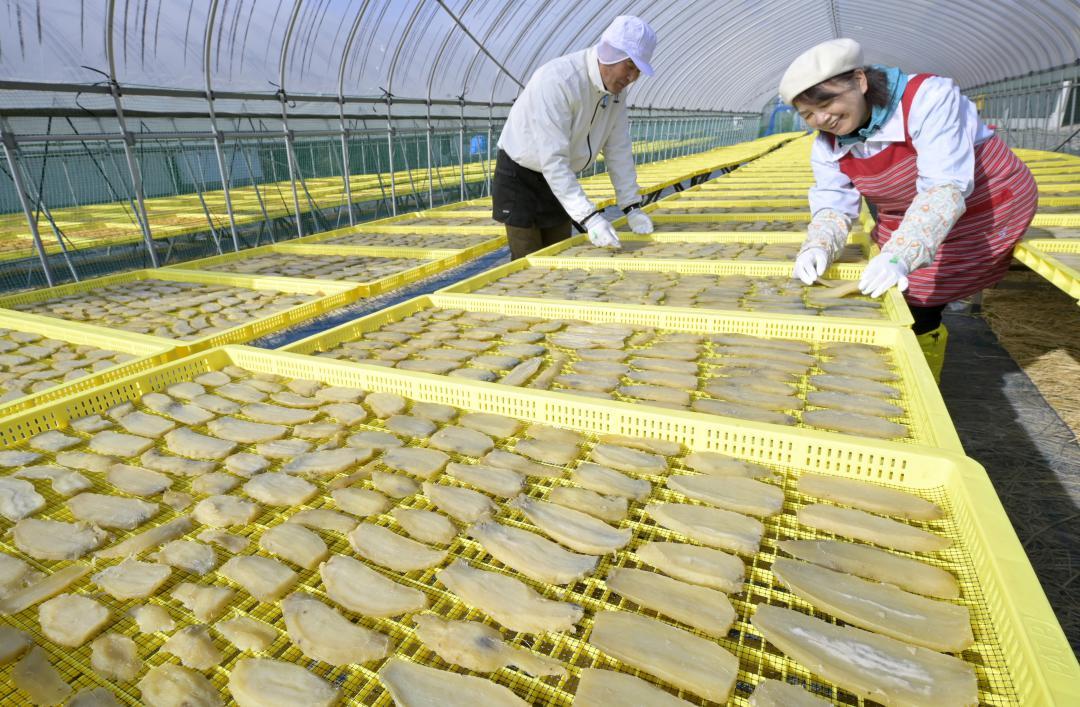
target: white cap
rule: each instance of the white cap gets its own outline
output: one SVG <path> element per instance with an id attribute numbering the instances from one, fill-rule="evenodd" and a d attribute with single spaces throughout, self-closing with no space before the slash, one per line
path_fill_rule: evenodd
<path id="1" fill-rule="evenodd" d="M 597 46 L 598 61 L 603 64 L 615 64 L 630 57 L 641 72 L 647 76 L 655 74 L 650 62 L 656 43 L 656 34 L 648 24 L 636 16 L 622 15 L 615 18 L 613 22 L 605 29 Z"/>
<path id="2" fill-rule="evenodd" d="M 855 40 L 848 38 L 839 38 L 819 44 L 805 52 L 793 61 L 784 73 L 779 85 L 780 96 L 786 103 L 791 104 L 794 98 L 807 89 L 833 77 L 864 66 L 862 47 Z"/>

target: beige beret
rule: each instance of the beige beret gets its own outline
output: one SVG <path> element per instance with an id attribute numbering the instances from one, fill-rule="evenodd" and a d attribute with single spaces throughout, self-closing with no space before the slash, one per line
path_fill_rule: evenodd
<path id="1" fill-rule="evenodd" d="M 779 93 L 784 102 L 791 104 L 794 98 L 805 90 L 821 82 L 864 65 L 862 48 L 855 40 L 848 38 L 840 38 L 821 43 L 806 51 L 793 61 L 784 73 L 779 85 Z"/>

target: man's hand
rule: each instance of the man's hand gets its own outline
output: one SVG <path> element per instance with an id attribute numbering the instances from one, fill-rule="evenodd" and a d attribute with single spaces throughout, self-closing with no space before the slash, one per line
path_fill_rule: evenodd
<path id="1" fill-rule="evenodd" d="M 654 230 L 654 225 L 649 215 L 639 208 L 635 208 L 628 212 L 627 217 L 627 222 L 633 232 L 640 235 L 651 234 Z"/>
<path id="2" fill-rule="evenodd" d="M 596 213 L 587 218 L 583 224 L 587 229 L 590 242 L 595 246 L 600 247 L 607 247 L 620 248 L 621 244 L 616 232 L 611 223 L 601 214 Z"/>
<path id="3" fill-rule="evenodd" d="M 902 292 L 907 290 L 909 283 L 907 277 L 909 273 L 907 265 L 903 262 L 898 260 L 894 254 L 886 252 L 879 254 L 870 260 L 859 282 L 859 288 L 862 293 L 876 299 L 883 294 L 894 285 Z"/>

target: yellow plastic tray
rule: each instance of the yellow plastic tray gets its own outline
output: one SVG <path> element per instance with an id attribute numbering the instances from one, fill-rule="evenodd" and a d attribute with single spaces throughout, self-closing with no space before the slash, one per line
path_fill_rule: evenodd
<path id="1" fill-rule="evenodd" d="M 621 242 L 690 243 L 766 243 L 802 243 L 805 237 L 802 232 L 769 232 L 707 231 L 697 232 L 675 231 L 670 232 L 656 231 L 646 235 L 622 232 L 619 236 Z M 530 258 L 547 257 L 568 257 L 559 255 L 572 247 L 589 244 L 587 234 L 580 234 L 532 253 Z M 863 231 L 856 231 L 851 234 L 849 242 L 861 248 L 864 258 L 868 258 L 877 252 L 877 247 Z M 625 219 L 621 219 L 613 223 L 617 229 L 625 226 Z M 736 260 L 730 262 L 771 262 L 767 260 Z M 625 258 L 610 258 L 616 262 L 622 262 Z M 676 258 L 668 259 L 658 259 L 666 263 Z"/>
<path id="2" fill-rule="evenodd" d="M 416 298 L 284 346 L 281 350 L 303 354 L 326 351 L 422 310 L 431 308 L 458 309 L 474 312 L 497 312 L 503 315 L 606 323 L 615 322 L 666 330 L 701 334 L 736 333 L 820 343 L 839 341 L 866 343 L 888 348 L 900 373 L 901 404 L 907 411 L 903 422 L 911 429 L 911 437 L 905 441 L 950 449 L 961 453 L 963 449 L 946 408 L 916 340 L 910 330 L 894 326 L 835 324 L 826 317 L 810 318 L 811 322 L 777 321 L 767 315 L 717 313 L 694 309 L 694 316 L 668 311 L 674 308 L 598 308 L 560 301 L 523 301 L 497 297 L 441 294 Z M 354 365 L 365 365 L 361 359 Z"/>
<path id="3" fill-rule="evenodd" d="M 679 202 L 666 203 L 658 202 L 644 208 L 653 218 L 668 219 L 676 216 L 684 222 L 749 221 L 774 220 L 773 221 L 809 222 L 812 216 L 808 209 L 794 211 L 746 212 L 730 211 L 726 212 L 687 214 L 677 213 L 669 213 L 669 210 L 696 208 L 707 208 L 707 206 L 699 206 L 695 203 Z"/>
<path id="4" fill-rule="evenodd" d="M 816 537 L 795 521 L 795 511 L 810 500 L 795 491 L 798 475 L 811 472 L 855 478 L 909 490 L 941 504 L 947 516 L 930 527 L 955 541 L 952 548 L 923 558 L 954 573 L 961 584 L 961 604 L 970 608 L 976 645 L 961 656 L 976 668 L 982 705 L 1072 705 L 1080 701 L 1080 670 L 986 474 L 977 464 L 957 454 L 910 445 L 865 443 L 851 438 L 829 439 L 801 430 L 775 430 L 759 425 L 705 419 L 676 411 L 649 411 L 637 406 L 443 379 L 436 376 L 367 369 L 303 356 L 239 347 L 227 347 L 198 354 L 0 421 L 0 442 L 9 447 L 40 431 L 66 427 L 67 422 L 231 364 L 253 371 L 402 395 L 413 400 L 447 404 L 463 410 L 493 413 L 583 431 L 591 444 L 596 435 L 611 432 L 677 441 L 690 450 L 719 452 L 768 465 L 781 474 L 785 497 L 784 513 L 767 520 L 765 538 L 748 566 L 746 592 L 731 598 L 738 617 L 729 635 L 715 641 L 740 659 L 733 704 L 746 706 L 748 693 L 764 677 L 803 681 L 815 692 L 845 704 L 862 704 L 765 644 L 749 622 L 756 604 L 769 603 L 806 609 L 779 586 L 769 570 L 781 539 Z M 631 672 L 653 682 L 657 680 L 604 656 L 587 642 L 594 614 L 602 610 L 642 611 L 608 591 L 604 578 L 612 567 L 638 566 L 632 551 L 647 540 L 686 540 L 649 522 L 637 502 L 621 525 L 635 536 L 626 549 L 605 557 L 589 577 L 565 588 L 527 582 L 548 598 L 576 602 L 587 610 L 576 635 L 553 633 L 537 636 L 501 631 L 510 642 L 559 659 L 568 666 L 569 677 L 534 679 L 511 669 L 483 676 L 512 689 L 530 704 L 569 706 L 582 667 L 603 667 Z M 297 663 L 343 689 L 345 703 L 389 707 L 391 700 L 375 674 L 380 663 L 334 667 L 304 658 L 288 640 L 278 606 L 256 601 L 242 592 L 223 618 L 246 615 L 274 625 L 280 634 L 263 656 Z M 109 683 L 89 668 L 89 646 L 62 649 L 41 636 L 34 606 L 6 619 L 9 624 L 34 636 L 74 690 L 104 685 L 130 705 L 140 702 L 133 683 Z M 134 638 L 149 666 L 175 661 L 160 650 L 165 634 L 138 634 L 126 612 L 139 601 L 116 601 L 101 595 L 86 577 L 67 590 L 93 594 L 113 611 L 111 629 Z M 398 620 L 359 618 L 359 623 L 391 635 L 397 655 L 447 670 L 447 666 L 416 639 L 408 616 Z M 398 576 L 399 580 L 426 593 L 433 612 L 449 618 L 492 621 L 463 605 L 425 570 Z M 231 586 L 214 571 L 198 579 L 178 570 L 149 602 L 168 607 L 180 629 L 196 622 L 165 595 L 181 580 Z M 511 574 L 504 566 L 489 559 L 477 544 L 459 535 L 450 547 L 450 555 L 490 570 Z M 215 636 L 215 643 L 225 654 L 219 664 L 204 673 L 225 696 L 228 673 L 243 654 Z M 292 512 L 265 511 L 252 525 L 230 529 L 252 540 Z M 324 596 L 317 572 L 301 570 L 296 589 Z M 665 476 L 654 476 L 651 501 L 683 501 L 663 486 Z M 69 518 L 60 499 L 48 492 L 44 517 Z M 526 493 L 539 497 L 566 480 L 531 480 Z M 495 515 L 500 521 L 531 529 L 522 516 L 503 505 Z M 323 531 L 332 553 L 353 554 L 342 536 Z M 431 508 L 419 494 L 397 503 L 402 507 Z M 7 704 L 17 700 L 10 679 L 5 680 L 0 697 Z M 324 491 L 303 507 L 331 507 Z M 172 520 L 178 514 L 167 508 L 147 526 Z M 34 563 L 40 569 L 53 572 L 71 563 Z M 394 529 L 390 515 L 369 517 L 370 521 Z M 186 491 L 190 480 L 178 479 L 174 488 Z M 681 456 L 669 459 L 674 470 L 682 469 Z M 706 704 L 694 695 L 679 693 L 694 704 Z M 112 491 L 95 477 L 95 490 Z M 3 538 L 4 550 L 18 554 Z M 245 553 L 259 552 L 251 541 Z M 217 549 L 222 563 L 230 553 Z M 114 541 L 131 535 L 121 530 Z"/>
<path id="5" fill-rule="evenodd" d="M 807 189 L 814 184 L 814 179 L 808 178 L 785 176 L 778 176 L 774 177 L 745 175 L 735 176 L 738 172 L 718 178 L 698 187 L 706 191 L 714 189 L 753 189 L 765 192 L 771 189 L 793 189 L 798 188 Z"/>
<path id="6" fill-rule="evenodd" d="M 785 185 L 769 186 L 761 184 L 750 184 L 732 183 L 712 188 L 700 188 L 712 186 L 711 182 L 679 194 L 681 199 L 690 202 L 701 200 L 751 200 L 755 201 L 765 199 L 790 199 L 801 198 L 805 203 L 810 185 Z"/>
<path id="7" fill-rule="evenodd" d="M 1064 163 L 1062 164 L 1048 164 L 1028 165 L 1031 172 L 1037 177 L 1042 176 L 1065 175 L 1076 177 L 1080 177 L 1080 165 L 1074 164 Z"/>
<path id="8" fill-rule="evenodd" d="M 679 192 L 667 198 L 687 201 L 710 200 L 761 201 L 769 199 L 800 200 L 804 205 L 807 201 L 807 189 L 802 187 L 787 187 L 752 189 L 745 188 L 739 189 L 732 186 L 725 186 L 721 188 L 702 188 L 710 186 L 711 182 L 706 184 Z"/>
<path id="9" fill-rule="evenodd" d="M 301 243 L 288 243 L 260 247 L 183 263 L 169 267 L 169 269 L 202 270 L 208 267 L 245 260 L 252 257 L 273 253 L 314 256 L 343 256 L 416 259 L 424 262 L 419 265 L 373 280 L 358 282 L 360 296 L 374 296 L 406 285 L 457 266 L 473 258 L 463 250 L 411 248 L 389 248 Z M 336 282 L 355 283 L 351 280 L 329 280 Z"/>
<path id="10" fill-rule="evenodd" d="M 1014 251 L 1014 257 L 1042 276 L 1071 297 L 1080 300 L 1080 268 L 1066 264 L 1057 258 L 1055 254 L 1068 254 L 1080 257 L 1080 239 L 1034 239 L 1021 241 Z"/>
<path id="11" fill-rule="evenodd" d="M 316 299 L 214 334 L 191 340 L 180 340 L 144 335 L 146 339 L 155 341 L 163 346 L 175 346 L 179 355 L 232 343 L 244 343 L 326 313 L 361 298 L 358 286 L 352 283 L 260 276 L 233 275 L 163 268 L 155 270 L 140 270 L 7 296 L 0 298 L 0 308 L 8 308 L 18 304 L 42 302 L 115 284 L 151 279 L 227 286 L 294 293 L 306 293 L 319 295 Z M 23 313 L 23 315 L 54 324 L 65 320 L 44 315 Z M 86 328 L 101 332 L 123 332 L 120 330 L 83 324 Z"/>
<path id="12" fill-rule="evenodd" d="M 792 165 L 775 165 L 768 167 L 760 167 L 752 163 L 731 176 L 736 179 L 778 179 L 784 181 L 807 180 L 813 179 L 813 172 L 802 163 L 798 166 Z"/>
<path id="13" fill-rule="evenodd" d="M 1052 226 L 1067 227 L 1080 227 L 1080 210 L 1076 213 L 1064 214 L 1041 214 L 1037 212 L 1030 225 L 1038 227 Z"/>
<path id="14" fill-rule="evenodd" d="M 433 211 L 427 210 L 402 214 L 372 221 L 371 225 L 411 225 L 418 221 L 422 221 L 427 223 L 416 223 L 415 225 L 429 225 L 444 230 L 453 229 L 457 230 L 466 229 L 470 230 L 475 226 L 486 226 L 496 228 L 502 228 L 502 226 L 491 219 L 490 215 L 479 215 L 475 212 L 465 212 Z M 454 224 L 428 223 L 432 221 L 454 221 L 461 219 L 471 219 L 476 223 L 462 224 Z"/>
<path id="15" fill-rule="evenodd" d="M 0 328 L 23 332 L 40 334 L 48 338 L 65 341 L 75 345 L 87 346 L 134 355 L 133 359 L 82 377 L 63 382 L 45 390 L 6 402 L 0 403 L 0 416 L 5 416 L 149 369 L 161 363 L 178 357 L 178 350 L 174 345 L 162 343 L 160 339 L 129 332 L 123 332 L 72 322 L 65 322 L 3 309 L 0 313 Z"/>
<path id="16" fill-rule="evenodd" d="M 1076 207 L 1076 211 L 1080 212 L 1080 195 L 1076 196 L 1040 196 L 1038 200 L 1039 207 L 1048 206 L 1069 206 Z M 1076 187 L 1080 190 L 1080 183 Z"/>
<path id="17" fill-rule="evenodd" d="M 1032 240 L 1041 239 L 1073 239 L 1080 238 L 1080 227 L 1043 226 L 1045 227 L 1031 227 L 1024 233 L 1024 238 Z"/>
<path id="18" fill-rule="evenodd" d="M 617 262 L 602 258 L 534 258 L 530 256 L 492 269 L 439 290 L 438 294 L 476 294 L 475 290 L 514 272 L 530 267 L 547 267 L 565 269 L 613 269 L 625 271 L 647 271 L 676 272 L 682 274 L 739 274 L 755 277 L 790 276 L 791 265 L 786 263 L 745 261 L 678 261 L 643 259 L 622 259 Z M 832 322 L 856 324 L 874 323 L 887 325 L 910 326 L 914 320 L 901 294 L 894 287 L 881 297 L 885 318 L 866 319 L 827 317 Z M 682 313 L 697 313 L 703 311 L 722 311 L 662 306 L 626 305 L 600 301 L 593 303 L 578 303 L 584 306 L 606 309 L 614 307 L 624 307 L 631 310 L 655 308 Z M 860 277 L 864 266 L 853 264 L 835 264 L 824 275 L 825 279 L 855 280 Z M 795 321 L 815 320 L 818 318 L 803 315 L 769 314 L 774 318 Z M 522 302 L 550 302 L 554 300 L 530 298 L 504 298 Z"/>
<path id="19" fill-rule="evenodd" d="M 414 234 L 430 236 L 430 247 L 439 250 L 451 250 L 440 243 L 440 236 L 447 234 L 477 236 L 487 236 L 474 244 L 460 249 L 471 259 L 500 247 L 506 243 L 505 227 L 501 225 L 480 225 L 448 228 L 434 225 L 413 225 L 391 224 L 375 225 L 377 221 L 356 226 L 331 230 L 297 240 L 296 243 L 337 245 L 329 241 L 353 234 Z"/>
<path id="20" fill-rule="evenodd" d="M 729 197 L 700 198 L 700 194 L 689 192 L 682 192 L 670 196 L 656 203 L 664 208 L 728 208 L 732 209 L 747 208 L 765 208 L 778 210 L 808 208 L 808 201 L 805 197 L 801 198 L 771 198 L 741 199 Z"/>
<path id="21" fill-rule="evenodd" d="M 473 213 L 485 211 L 491 212 L 492 202 L 490 198 L 477 199 L 462 201 L 427 209 L 427 213 L 440 213 L 445 211 L 464 212 L 468 212 Z"/>
<path id="22" fill-rule="evenodd" d="M 479 225 L 502 227 L 499 223 L 492 220 L 490 208 L 483 211 L 466 208 L 457 208 L 456 203 L 447 206 L 418 213 L 417 218 L 430 219 L 434 218 L 443 219 L 475 219 Z M 447 227 L 440 227 L 446 230 L 450 228 L 459 229 L 472 227 L 468 225 L 454 225 Z M 605 205 L 598 202 L 597 207 L 601 208 Z"/>
<path id="23" fill-rule="evenodd" d="M 1071 195 L 1080 194 L 1080 182 L 1075 183 L 1045 184 L 1040 185 L 1038 189 L 1040 194 L 1069 194 Z"/>
<path id="24" fill-rule="evenodd" d="M 1067 184 L 1075 184 L 1079 176 L 1074 173 L 1072 174 L 1052 174 L 1042 175 L 1038 174 L 1034 175 L 1035 181 L 1040 187 L 1048 185 Z"/>

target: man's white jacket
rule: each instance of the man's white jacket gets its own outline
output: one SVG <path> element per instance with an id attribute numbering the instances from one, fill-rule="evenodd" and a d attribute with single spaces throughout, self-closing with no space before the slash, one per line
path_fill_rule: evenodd
<path id="1" fill-rule="evenodd" d="M 576 179 L 576 174 L 590 165 L 602 152 L 619 206 L 623 208 L 640 200 L 631 146 L 625 90 L 620 96 L 613 96 L 604 88 L 594 47 L 554 59 L 537 69 L 512 107 L 498 144 L 514 162 L 528 169 L 542 173 L 551 189 L 571 218 L 579 223 L 596 209 Z"/>

